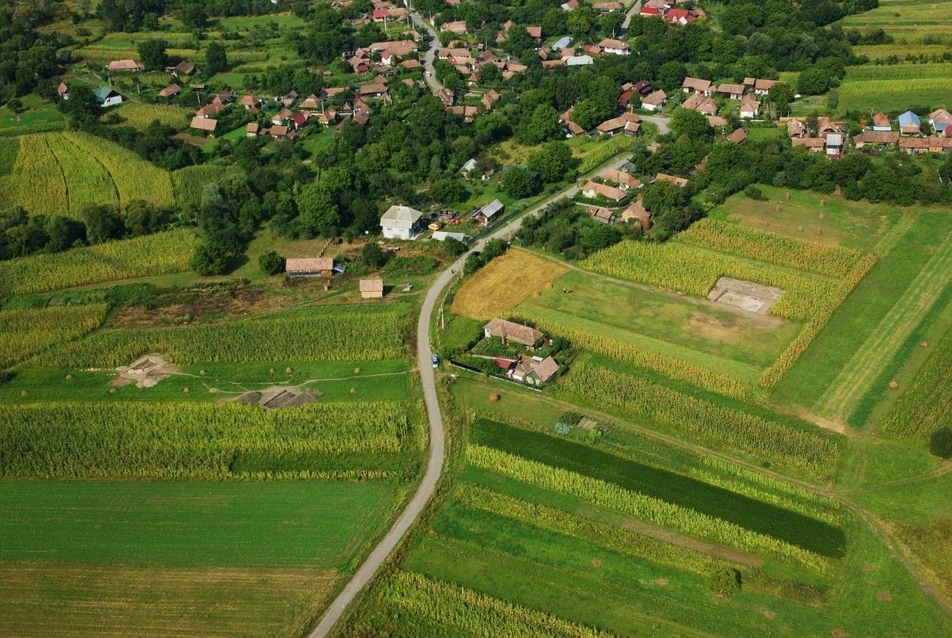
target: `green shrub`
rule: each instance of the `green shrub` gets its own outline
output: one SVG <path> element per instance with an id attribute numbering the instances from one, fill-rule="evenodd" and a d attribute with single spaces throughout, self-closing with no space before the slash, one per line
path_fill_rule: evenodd
<path id="1" fill-rule="evenodd" d="M 936 430 L 930 438 L 930 443 L 929 448 L 931 453 L 941 458 L 946 459 L 952 458 L 952 429 L 948 426 L 943 426 Z"/>

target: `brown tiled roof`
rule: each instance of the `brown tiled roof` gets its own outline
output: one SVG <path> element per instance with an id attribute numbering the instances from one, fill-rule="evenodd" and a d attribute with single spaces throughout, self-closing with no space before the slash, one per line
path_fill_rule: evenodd
<path id="1" fill-rule="evenodd" d="M 333 259 L 329 257 L 318 257 L 314 258 L 287 258 L 285 270 L 288 274 L 299 273 L 316 273 L 324 271 L 329 271 L 333 269 Z"/>
<path id="2" fill-rule="evenodd" d="M 484 326 L 484 330 L 491 335 L 526 345 L 532 345 L 542 337 L 542 333 L 534 328 L 498 318 L 494 318 Z"/>
<path id="3" fill-rule="evenodd" d="M 383 292 L 384 288 L 384 283 L 382 278 L 371 278 L 367 279 L 359 279 L 359 290 L 361 293 L 366 292 Z"/>

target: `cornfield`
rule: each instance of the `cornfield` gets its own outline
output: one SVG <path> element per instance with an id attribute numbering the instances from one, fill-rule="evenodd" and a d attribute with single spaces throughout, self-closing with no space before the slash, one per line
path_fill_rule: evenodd
<path id="1" fill-rule="evenodd" d="M 107 307 L 104 303 L 75 306 L 62 306 L 44 309 L 7 310 L 0 313 L 0 368 L 10 366 L 52 346 L 81 336 L 99 327 L 105 315 Z"/>
<path id="2" fill-rule="evenodd" d="M 48 143 L 46 135 L 28 135 L 20 137 L 19 149 L 12 174 L 0 178 L 0 193 L 4 193 L 4 199 L 11 205 L 19 205 L 33 215 L 67 214 L 68 210 L 67 184 L 63 173 Z"/>
<path id="3" fill-rule="evenodd" d="M 305 312 L 190 327 L 155 328 L 140 330 L 106 330 L 33 359 L 29 364 L 39 367 L 83 368 L 90 367 L 113 368 L 128 364 L 143 355 L 157 351 L 176 364 L 272 362 L 279 364 L 301 361 L 387 360 L 405 355 L 404 337 L 407 327 L 408 306 L 393 304 L 375 307 L 338 306 L 310 309 Z"/>
<path id="4" fill-rule="evenodd" d="M 145 104 L 136 102 L 125 102 L 117 113 L 129 124 L 139 130 L 143 130 L 151 124 L 154 120 L 158 120 L 161 124 L 174 127 L 180 130 L 187 126 L 191 118 L 192 112 L 186 109 L 174 106 Z"/>
<path id="5" fill-rule="evenodd" d="M 781 354 L 771 367 L 764 372 L 760 380 L 761 387 L 765 389 L 772 389 L 792 367 L 808 348 L 836 311 L 858 284 L 862 281 L 878 261 L 876 255 L 869 253 L 854 266 L 838 285 L 825 309 L 806 323 L 794 339 Z"/>
<path id="6" fill-rule="evenodd" d="M 561 534 L 623 554 L 649 560 L 656 563 L 706 576 L 720 567 L 728 566 L 737 567 L 733 563 L 683 547 L 638 534 L 623 527 L 602 523 L 573 515 L 563 511 L 501 494 L 469 483 L 460 483 L 454 490 L 454 499 L 467 506 L 487 511 L 553 532 Z"/>
<path id="7" fill-rule="evenodd" d="M 745 228 L 739 225 L 710 218 L 705 218 L 695 223 L 678 235 L 677 241 L 736 255 L 749 259 L 836 278 L 844 277 L 861 256 L 858 251 L 838 246 L 810 242 Z"/>
<path id="8" fill-rule="evenodd" d="M 721 449 L 739 450 L 758 461 L 767 461 L 787 470 L 793 470 L 821 480 L 831 479 L 842 450 L 842 444 L 829 436 L 798 429 L 730 407 L 718 405 L 645 380 L 635 375 L 616 372 L 587 363 L 578 366 L 560 382 L 564 390 L 596 405 L 617 407 L 624 414 L 653 420 L 702 443 L 715 445 Z"/>
<path id="9" fill-rule="evenodd" d="M 80 148 L 64 134 L 50 134 L 45 137 L 67 182 L 68 210 L 71 217 L 78 219 L 80 210 L 86 203 L 119 205 L 119 198 L 115 183 L 110 174 L 100 162 Z"/>
<path id="10" fill-rule="evenodd" d="M 806 320 L 827 308 L 834 292 L 834 281 L 807 274 L 800 275 L 772 266 L 674 241 L 659 245 L 633 241 L 624 241 L 589 257 L 581 264 L 583 268 L 611 276 L 665 289 L 705 297 L 720 277 L 725 276 L 783 289 L 786 293 L 771 308 L 771 314 L 794 320 Z"/>
<path id="11" fill-rule="evenodd" d="M 207 479 L 240 478 L 245 474 L 233 472 L 233 466 L 278 465 L 283 477 L 303 477 L 312 469 L 319 471 L 322 457 L 354 453 L 393 454 L 415 445 L 408 406 L 394 403 L 305 404 L 288 410 L 268 411 L 232 403 L 62 403 L 48 404 L 0 405 L 0 450 L 0 476 L 14 478 L 102 479 L 107 478 L 196 478 Z"/>
<path id="12" fill-rule="evenodd" d="M 182 229 L 122 241 L 118 241 L 51 254 L 43 254 L 0 262 L 0 296 L 9 295 L 39 293 L 78 286 L 108 282 L 137 277 L 159 275 L 190 270 L 190 259 L 199 240 L 193 230 Z"/>
<path id="13" fill-rule="evenodd" d="M 817 555 L 780 540 L 748 530 L 738 525 L 697 512 L 693 510 L 627 490 L 610 483 L 478 445 L 468 445 L 466 452 L 467 461 L 474 466 L 535 486 L 584 499 L 602 507 L 613 509 L 657 525 L 692 536 L 729 545 L 738 549 L 764 555 L 795 563 L 819 573 L 825 573 L 831 568 L 831 562 Z"/>
<path id="14" fill-rule="evenodd" d="M 169 173 L 144 160 L 133 152 L 109 141 L 79 132 L 67 132 L 62 134 L 82 150 L 81 151 L 102 164 L 112 177 L 116 185 L 120 199 L 123 203 L 138 199 L 148 201 L 158 206 L 170 206 L 174 204 L 171 181 Z"/>
<path id="15" fill-rule="evenodd" d="M 477 638 L 537 638 L 541 636 L 556 638 L 609 638 L 610 634 L 561 619 L 555 616 L 484 595 L 475 591 L 413 573 L 397 570 L 386 581 L 382 597 L 386 605 L 398 607 L 407 614 L 430 620 L 437 626 L 456 630 Z"/>

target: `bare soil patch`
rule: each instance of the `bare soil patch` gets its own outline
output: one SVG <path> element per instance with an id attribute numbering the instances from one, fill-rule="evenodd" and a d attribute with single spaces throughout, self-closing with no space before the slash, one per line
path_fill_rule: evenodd
<path id="1" fill-rule="evenodd" d="M 161 354 L 149 354 L 138 359 L 129 366 L 123 366 L 116 369 L 119 375 L 111 384 L 115 387 L 134 384 L 140 388 L 153 387 L 166 378 L 178 373 L 178 367 L 165 361 Z"/>
<path id="2" fill-rule="evenodd" d="M 598 559 L 593 559 L 590 564 L 594 567 L 601 567 L 602 563 L 602 561 Z"/>
<path id="3" fill-rule="evenodd" d="M 658 586 L 662 587 L 666 587 L 669 583 L 668 579 L 664 578 L 660 578 L 655 581 L 655 582 Z"/>
<path id="4" fill-rule="evenodd" d="M 885 591 L 881 591 L 876 593 L 876 600 L 883 602 L 887 602 L 892 600 L 891 594 Z"/>
<path id="5" fill-rule="evenodd" d="M 762 615 L 766 618 L 770 620 L 776 618 L 776 613 L 771 610 L 763 610 Z"/>
<path id="6" fill-rule="evenodd" d="M 766 315 L 770 309 L 784 294 L 784 290 L 778 288 L 726 277 L 720 277 L 707 298 L 712 301 L 741 309 L 756 314 Z"/>
<path id="7" fill-rule="evenodd" d="M 298 388 L 283 386 L 275 386 L 264 390 L 247 392 L 234 399 L 241 404 L 256 405 L 266 409 L 282 409 L 315 402 L 320 393 L 316 390 L 302 391 Z"/>
<path id="8" fill-rule="evenodd" d="M 240 287 L 203 287 L 160 295 L 151 299 L 148 307 L 142 305 L 126 307 L 112 322 L 115 327 L 130 328 L 183 325 L 202 320 L 260 314 L 273 311 L 287 305 L 288 301 L 281 297 L 263 294 L 260 290 Z"/>
<path id="9" fill-rule="evenodd" d="M 452 309 L 454 313 L 481 320 L 487 320 L 497 316 L 503 316 L 534 292 L 543 288 L 553 280 L 567 271 L 564 266 L 519 249 L 511 249 L 505 254 L 493 260 L 478 272 L 458 291 L 453 300 Z"/>

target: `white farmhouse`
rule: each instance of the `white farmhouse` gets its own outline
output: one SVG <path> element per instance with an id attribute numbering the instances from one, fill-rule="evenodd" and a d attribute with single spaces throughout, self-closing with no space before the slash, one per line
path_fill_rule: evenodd
<path id="1" fill-rule="evenodd" d="M 419 232 L 419 221 L 422 216 L 421 212 L 409 207 L 401 205 L 392 205 L 384 214 L 381 218 L 380 223 L 384 238 L 389 239 L 402 239 L 409 240 L 414 238 Z"/>

